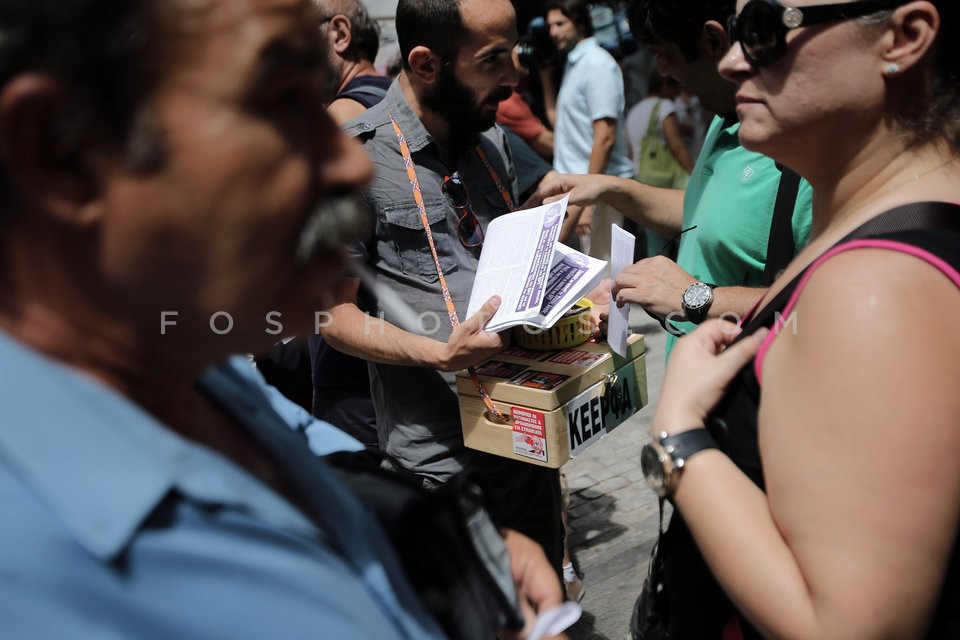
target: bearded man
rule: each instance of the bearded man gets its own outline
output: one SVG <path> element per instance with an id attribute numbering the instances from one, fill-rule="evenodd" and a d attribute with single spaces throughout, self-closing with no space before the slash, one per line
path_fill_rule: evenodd
<path id="1" fill-rule="evenodd" d="M 494 126 L 498 104 L 509 97 L 518 79 L 510 54 L 518 41 L 514 8 L 508 0 L 460 0 L 456 2 L 400 0 L 395 21 L 404 69 L 383 101 L 346 125 L 346 132 L 361 141 L 374 161 L 376 176 L 365 196 L 377 213 L 374 234 L 354 250 L 354 256 L 374 269 L 379 284 L 393 291 L 419 314 L 419 326 L 407 326 L 374 299 L 358 303 L 358 279 L 343 289 L 323 335 L 334 347 L 369 361 L 380 446 L 421 477 L 427 486 L 440 484 L 466 468 L 483 484 L 495 519 L 538 540 L 559 572 L 561 552 L 560 494 L 558 472 L 464 448 L 454 373 L 490 358 L 505 345 L 502 336 L 482 330 L 500 300 L 492 297 L 479 313 L 453 328 L 446 298 L 460 319 L 468 306 L 487 223 L 513 209 L 516 201 L 515 171 L 501 131 Z M 382 322 L 369 319 L 364 312 L 383 315 Z"/>

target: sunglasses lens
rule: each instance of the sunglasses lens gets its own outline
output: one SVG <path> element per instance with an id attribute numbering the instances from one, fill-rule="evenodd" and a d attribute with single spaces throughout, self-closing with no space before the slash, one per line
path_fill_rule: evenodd
<path id="1" fill-rule="evenodd" d="M 455 172 L 454 174 L 446 178 L 442 184 L 441 190 L 449 205 L 458 210 L 459 219 L 457 228 L 459 239 L 464 246 L 469 247 L 481 246 L 483 239 L 483 233 L 479 221 L 470 209 L 466 188 L 459 173 Z"/>
<path id="2" fill-rule="evenodd" d="M 728 39 L 732 43 L 739 41 L 738 28 L 738 23 L 736 15 L 730 15 L 727 20 L 726 26 Z"/>
<path id="3" fill-rule="evenodd" d="M 455 208 L 461 209 L 468 206 L 467 192 L 464 184 L 459 174 L 455 172 L 453 175 L 445 179 L 442 185 L 441 190 L 449 205 Z"/>
<path id="4" fill-rule="evenodd" d="M 734 22 L 735 26 L 735 34 L 731 37 L 736 37 L 739 41 L 748 60 L 757 65 L 769 64 L 782 56 L 785 49 L 785 39 L 786 29 L 781 21 L 782 7 L 776 4 L 768 3 L 762 0 L 753 0 L 748 2 Z"/>
<path id="5" fill-rule="evenodd" d="M 467 247 L 475 247 L 481 245 L 483 241 L 483 233 L 478 220 L 468 209 L 464 209 L 463 214 L 460 218 L 458 226 L 458 232 L 459 238 L 462 244 Z"/>

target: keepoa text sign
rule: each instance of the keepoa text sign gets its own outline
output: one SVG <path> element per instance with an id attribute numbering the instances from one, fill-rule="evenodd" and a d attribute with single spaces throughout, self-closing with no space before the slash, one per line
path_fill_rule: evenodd
<path id="1" fill-rule="evenodd" d="M 641 393 L 631 364 L 619 371 L 616 379 L 608 383 L 593 386 L 569 401 L 566 406 L 570 456 L 574 457 L 598 439 L 621 424 L 640 409 Z"/>

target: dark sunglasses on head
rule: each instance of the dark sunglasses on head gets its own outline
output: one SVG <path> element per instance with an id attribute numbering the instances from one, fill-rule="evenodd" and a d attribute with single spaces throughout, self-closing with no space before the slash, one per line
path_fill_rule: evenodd
<path id="1" fill-rule="evenodd" d="M 473 212 L 470 206 L 466 187 L 459 173 L 455 172 L 450 176 L 446 177 L 441 186 L 441 190 L 449 205 L 458 210 L 459 219 L 457 229 L 459 241 L 466 247 L 470 248 L 480 246 L 483 242 L 483 232 L 479 220 Z"/>
<path id="2" fill-rule="evenodd" d="M 728 18 L 727 31 L 731 43 L 740 42 L 745 58 L 755 67 L 771 64 L 782 57 L 786 50 L 786 35 L 789 30 L 835 21 L 856 18 L 903 5 L 909 0 L 865 0 L 846 3 L 795 7 L 787 7 L 774 0 L 749 0 L 738 15 Z"/>

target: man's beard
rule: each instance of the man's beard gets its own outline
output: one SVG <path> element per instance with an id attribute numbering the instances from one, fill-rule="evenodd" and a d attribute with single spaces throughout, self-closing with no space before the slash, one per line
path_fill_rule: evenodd
<path id="1" fill-rule="evenodd" d="M 483 103 L 477 105 L 472 91 L 459 81 L 450 67 L 445 65 L 441 70 L 438 82 L 422 99 L 424 106 L 440 115 L 450 126 L 454 137 L 469 138 L 492 127 L 496 120 L 496 109 L 485 111 Z M 511 92 L 509 88 L 504 87 L 488 96 L 490 100 L 502 101 L 509 98 Z"/>

